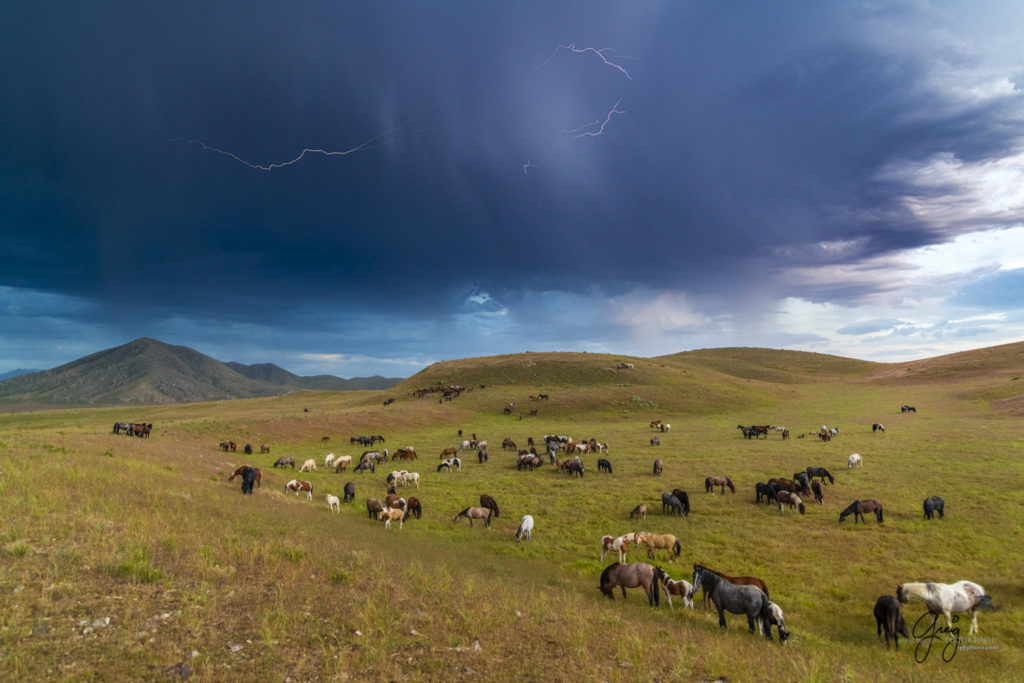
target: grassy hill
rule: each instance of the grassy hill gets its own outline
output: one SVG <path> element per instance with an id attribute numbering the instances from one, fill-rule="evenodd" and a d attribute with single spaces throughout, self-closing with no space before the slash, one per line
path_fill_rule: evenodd
<path id="1" fill-rule="evenodd" d="M 397 381 L 379 377 L 348 380 L 326 376 L 300 377 L 271 364 L 247 365 L 221 362 L 187 347 L 169 345 L 153 339 L 142 338 L 124 345 L 96 353 L 53 369 L 19 376 L 0 382 L 0 405 L 8 409 L 45 407 L 56 405 L 155 405 L 269 396 L 302 389 L 337 390 L 383 388 Z"/>
<path id="2" fill-rule="evenodd" d="M 68 678 L 153 679 L 186 666 L 204 679 L 362 679 L 633 680 L 637 679 L 824 680 L 1005 680 L 1024 666 L 1016 632 L 1024 600 L 1019 483 L 1024 473 L 1019 422 L 1002 402 L 1020 397 L 1016 346 L 917 363 L 918 378 L 902 383 L 895 366 L 757 350 L 704 351 L 648 360 L 585 354 L 525 354 L 440 362 L 388 391 L 314 392 L 223 402 L 122 408 L 98 407 L 0 415 L 0 606 L 0 676 L 11 680 Z M 723 630 L 712 610 L 648 605 L 635 588 L 609 602 L 596 588 L 601 570 L 615 558 L 599 559 L 599 538 L 638 530 L 677 534 L 684 549 L 679 560 L 656 559 L 673 577 L 690 579 L 693 562 L 766 580 L 793 636 L 784 646 L 748 634 L 744 618 L 729 614 Z M 947 664 L 935 647 L 926 661 L 915 663 L 913 642 L 887 653 L 870 612 L 876 598 L 906 581 L 955 581 L 964 577 L 985 586 L 1000 609 L 980 614 L 980 640 L 961 635 L 961 648 Z M 421 458 L 403 466 L 421 474 L 420 488 L 400 490 L 423 501 L 424 517 L 389 530 L 366 515 L 365 499 L 384 496 L 387 466 L 370 475 L 326 470 L 300 475 L 314 483 L 313 502 L 282 490 L 298 472 L 271 467 L 280 455 L 322 462 L 328 451 L 359 456 L 348 436 L 384 433 L 389 449 L 414 444 Z M 590 455 L 584 479 L 571 479 L 548 468 L 519 472 L 501 439 L 538 439 L 548 432 L 608 441 L 614 474 L 599 474 Z M 825 466 L 836 476 L 821 506 L 808 502 L 806 515 L 754 503 L 753 484 L 809 466 Z M 436 472 L 438 452 L 459 442 L 458 429 L 491 441 L 488 463 L 467 457 L 460 472 Z M 868 497 L 884 502 L 885 523 L 837 523 L 838 513 L 854 499 Z M 486 492 L 502 507 L 490 530 L 451 521 Z M 686 520 L 661 514 L 660 492 L 677 487 L 688 491 L 693 510 Z M 786 424 L 794 438 L 748 441 L 736 429 L 736 423 Z M 263 469 L 263 486 L 245 497 L 227 475 L 244 462 Z M 109 425 L 125 418 L 154 423 L 149 440 L 113 435 Z M 411 393 L 439 383 L 475 387 L 451 401 Z M 272 446 L 270 455 L 223 453 L 216 445 L 225 439 Z M 923 521 L 920 501 L 934 494 L 947 499 L 944 520 Z M 357 500 L 332 514 L 323 501 L 352 480 Z M 731 477 L 738 493 L 707 495 L 702 480 L 718 473 Z M 537 519 L 533 542 L 515 543 L 514 530 L 525 512 Z M 840 427 L 840 436 L 826 444 L 810 436 L 822 423 Z M 649 444 L 655 417 L 673 424 L 656 448 Z M 629 510 L 642 501 L 650 506 L 645 521 L 629 520 Z M 925 609 L 914 601 L 903 608 L 911 627 Z M 862 453 L 864 468 L 846 471 L 846 457 Z M 665 460 L 664 476 L 650 473 L 654 457 Z M 916 404 L 918 413 L 900 414 L 902 403 Z M 872 422 L 885 422 L 885 433 L 871 433 Z"/>

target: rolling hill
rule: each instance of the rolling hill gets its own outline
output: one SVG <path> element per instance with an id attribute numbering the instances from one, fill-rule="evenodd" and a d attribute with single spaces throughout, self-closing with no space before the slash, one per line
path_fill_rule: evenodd
<path id="1" fill-rule="evenodd" d="M 84 405 L 162 405 L 243 398 L 267 397 L 304 389 L 319 390 L 382 389 L 399 381 L 380 377 L 345 379 L 330 376 L 300 377 L 271 364 L 245 365 L 237 363 L 223 363 L 187 347 L 170 345 L 150 338 L 142 338 L 124 345 L 102 351 L 50 370 L 22 375 L 0 382 L 0 404 L 9 408 Z"/>

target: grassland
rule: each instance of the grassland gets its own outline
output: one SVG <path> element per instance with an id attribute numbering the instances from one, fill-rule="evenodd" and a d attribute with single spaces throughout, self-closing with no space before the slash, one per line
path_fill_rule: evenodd
<path id="1" fill-rule="evenodd" d="M 1018 631 L 1024 568 L 1020 403 L 1024 365 L 1016 344 L 979 355 L 893 366 L 782 352 L 730 349 L 643 360 L 581 354 L 527 354 L 441 363 L 387 392 L 299 393 L 274 398 L 130 409 L 95 408 L 0 415 L 0 675 L 4 680 L 154 679 L 182 664 L 206 680 L 328 679 L 685 680 L 728 676 L 730 680 L 1012 680 L 1024 667 Z M 684 548 L 679 563 L 660 562 L 676 578 L 688 578 L 694 562 L 766 579 L 793 635 L 784 647 L 747 634 L 744 618 L 733 615 L 723 631 L 711 609 L 649 608 L 637 590 L 611 603 L 597 591 L 600 536 L 637 530 L 627 513 L 642 500 L 652 508 L 642 528 L 678 534 Z M 985 585 L 1000 609 L 980 615 L 980 637 L 946 664 L 936 652 L 917 664 L 911 646 L 889 653 L 874 633 L 873 600 L 905 581 L 956 581 L 963 577 Z M 384 472 L 362 475 L 316 471 L 314 502 L 281 491 L 293 474 L 269 467 L 278 456 L 322 459 L 328 451 L 358 455 L 348 436 L 381 432 L 391 447 L 415 445 L 425 517 L 389 531 L 367 517 L 363 500 L 384 494 Z M 548 433 L 608 441 L 615 474 L 599 476 L 590 455 L 584 480 L 571 480 L 552 471 L 519 472 L 500 441 Z M 822 506 L 809 505 L 806 516 L 754 504 L 753 484 L 809 465 L 827 466 L 837 477 Z M 491 442 L 489 463 L 467 459 L 461 473 L 436 473 L 437 453 L 458 442 L 459 428 Z M 450 523 L 457 510 L 475 503 L 482 492 L 497 497 L 503 512 L 490 531 Z M 860 497 L 876 497 L 885 504 L 885 523 L 838 524 L 838 510 Z M 689 492 L 694 511 L 686 520 L 660 515 L 660 494 L 677 486 Z M 244 498 L 226 475 L 243 462 L 263 468 L 263 488 Z M 411 398 L 410 390 L 443 382 L 476 387 L 452 402 Z M 786 425 L 794 439 L 742 440 L 737 423 Z M 143 440 L 110 434 L 117 420 L 153 422 L 153 438 Z M 358 501 L 332 515 L 322 500 L 354 480 Z M 215 444 L 225 439 L 272 446 L 270 456 L 220 452 Z M 703 479 L 725 473 L 737 483 L 737 494 L 705 495 Z M 932 494 L 947 499 L 946 519 L 924 522 L 920 502 Z M 513 532 L 524 512 L 537 518 L 533 542 L 516 544 Z M 651 419 L 672 423 L 659 448 L 649 446 Z M 807 435 L 823 423 L 841 428 L 830 444 Z M 864 469 L 846 472 L 846 457 L 862 453 Z M 650 475 L 655 456 L 667 462 L 662 478 Z M 910 623 L 925 610 L 913 602 L 904 609 Z M 634 362 L 634 369 L 614 371 L 619 360 Z M 904 402 L 918 407 L 913 415 L 898 412 Z M 886 433 L 872 434 L 872 422 L 884 422 Z M 518 404 L 511 416 L 500 411 L 511 400 Z"/>

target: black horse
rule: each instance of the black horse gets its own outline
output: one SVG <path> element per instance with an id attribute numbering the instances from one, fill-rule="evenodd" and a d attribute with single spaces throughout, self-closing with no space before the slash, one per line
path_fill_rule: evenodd
<path id="1" fill-rule="evenodd" d="M 798 472 L 793 475 L 794 480 L 797 485 L 797 492 L 806 495 L 811 495 L 810 482 L 807 472 Z"/>
<path id="2" fill-rule="evenodd" d="M 605 471 L 610 474 L 612 474 L 612 467 L 610 461 L 604 458 L 597 459 L 598 472 Z"/>
<path id="3" fill-rule="evenodd" d="M 252 494 L 254 485 L 257 481 L 258 475 L 257 469 L 246 465 L 242 471 L 242 485 L 241 489 L 243 494 Z"/>
<path id="4" fill-rule="evenodd" d="M 808 466 L 806 469 L 806 473 L 809 479 L 812 479 L 816 477 L 820 477 L 823 483 L 826 478 L 828 479 L 830 484 L 834 484 L 834 478 L 828 470 L 822 467 L 818 467 Z"/>
<path id="5" fill-rule="evenodd" d="M 500 518 L 500 512 L 497 504 L 494 498 L 487 494 L 482 494 L 480 497 L 480 506 L 491 510 L 495 518 Z"/>
<path id="6" fill-rule="evenodd" d="M 578 474 L 581 479 L 584 475 L 584 466 L 580 462 L 574 461 L 569 464 L 568 473 L 572 476 Z"/>
<path id="7" fill-rule="evenodd" d="M 877 635 L 882 635 L 884 629 L 887 650 L 889 647 L 890 636 L 894 641 L 896 650 L 899 650 L 898 636 L 903 635 L 906 640 L 910 638 L 901 610 L 900 604 L 896 598 L 891 595 L 883 595 L 878 598 L 874 607 L 874 614 L 877 625 Z"/>
<path id="8" fill-rule="evenodd" d="M 936 512 L 937 512 L 940 519 L 944 516 L 944 501 L 941 497 L 933 496 L 926 499 L 923 504 L 924 514 L 924 518 L 927 520 L 931 520 Z"/>
<path id="9" fill-rule="evenodd" d="M 817 481 L 813 481 L 811 485 L 815 501 L 819 503 L 819 504 L 823 504 L 823 496 L 821 484 Z"/>
<path id="10" fill-rule="evenodd" d="M 354 501 L 355 491 L 355 486 L 354 482 L 348 482 L 344 487 L 344 493 L 343 502 L 350 502 Z"/>
<path id="11" fill-rule="evenodd" d="M 758 482 L 755 486 L 755 503 L 761 503 L 762 498 L 768 501 L 777 501 L 776 488 L 764 482 Z"/>

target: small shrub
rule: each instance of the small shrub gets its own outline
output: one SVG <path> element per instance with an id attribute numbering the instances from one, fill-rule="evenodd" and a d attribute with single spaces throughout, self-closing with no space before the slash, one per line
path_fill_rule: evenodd
<path id="1" fill-rule="evenodd" d="M 351 580 L 348 572 L 340 569 L 332 571 L 329 577 L 332 584 L 337 585 L 348 585 Z"/>

